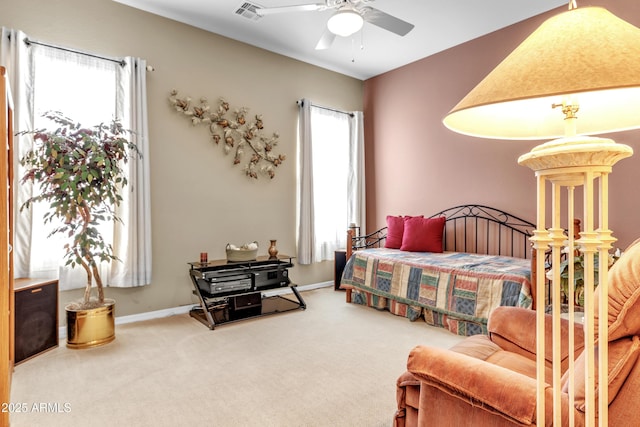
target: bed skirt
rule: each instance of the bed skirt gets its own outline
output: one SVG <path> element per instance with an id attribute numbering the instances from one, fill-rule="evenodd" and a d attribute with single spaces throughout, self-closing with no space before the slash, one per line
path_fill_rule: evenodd
<path id="1" fill-rule="evenodd" d="M 380 310 L 388 311 L 393 314 L 398 316 L 407 318 L 411 321 L 416 321 L 422 318 L 428 325 L 445 329 L 457 335 L 465 336 L 488 333 L 486 324 L 465 319 L 455 318 L 447 315 L 430 309 L 406 304 L 386 297 L 373 294 L 369 292 L 357 289 L 352 289 L 352 303 L 374 308 Z"/>

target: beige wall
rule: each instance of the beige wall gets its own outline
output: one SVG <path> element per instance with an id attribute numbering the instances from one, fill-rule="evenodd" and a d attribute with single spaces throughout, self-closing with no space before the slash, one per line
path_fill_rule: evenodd
<path id="1" fill-rule="evenodd" d="M 260 252 L 265 254 L 270 239 L 277 239 L 280 252 L 295 255 L 296 100 L 306 96 L 319 104 L 347 110 L 362 110 L 362 82 L 348 77 L 259 49 L 107 0 L 3 0 L 0 6 L 0 25 L 21 30 L 37 40 L 110 56 L 140 56 L 157 69 L 148 75 L 153 251 L 153 281 L 150 286 L 133 289 L 107 289 L 107 295 L 117 299 L 117 316 L 140 313 L 194 303 L 186 262 L 197 260 L 201 251 L 208 251 L 210 259 L 224 258 L 226 243 L 237 244 L 257 240 L 261 246 Z M 279 151 L 288 157 L 273 179 L 250 180 L 243 175 L 241 167 L 232 165 L 232 157 L 223 155 L 222 148 L 211 143 L 205 127 L 194 127 L 170 108 L 167 98 L 173 88 L 198 100 L 203 95 L 213 102 L 222 95 L 235 107 L 248 107 L 251 113 L 263 115 L 265 130 L 281 133 Z M 297 266 L 291 271 L 292 280 L 300 285 L 333 280 L 332 262 L 311 267 Z M 80 291 L 61 294 L 61 304 L 80 295 Z"/>
<path id="2" fill-rule="evenodd" d="M 458 204 L 479 203 L 500 208 L 532 221 L 536 218 L 536 187 L 534 174 L 530 169 L 517 165 L 517 158 L 541 142 L 500 141 L 469 137 L 449 131 L 442 123 L 443 117 L 511 51 L 548 17 L 567 8 L 562 7 L 550 14 L 528 20 L 368 80 L 365 84 L 365 135 L 367 160 L 367 221 L 370 231 L 385 224 L 387 214 L 429 215 Z M 616 245 L 624 248 L 639 236 L 640 193 L 637 186 L 640 181 L 640 131 L 608 135 L 618 142 L 630 145 L 636 151 L 636 155 L 617 164 L 610 177 L 610 226 L 619 240 Z M 581 1 L 578 6 L 601 5 L 635 25 L 640 27 L 640 3 L 636 0 Z"/>

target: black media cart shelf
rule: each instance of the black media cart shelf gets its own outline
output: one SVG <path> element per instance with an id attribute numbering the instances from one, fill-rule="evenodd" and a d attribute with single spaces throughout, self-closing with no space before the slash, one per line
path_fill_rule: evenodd
<path id="1" fill-rule="evenodd" d="M 240 262 L 229 262 L 225 260 L 216 260 L 205 263 L 195 262 L 190 262 L 190 276 L 194 286 L 194 294 L 198 297 L 200 305 L 195 307 L 190 311 L 190 315 L 213 330 L 217 324 L 227 323 L 240 320 L 301 309 L 306 309 L 306 304 L 297 289 L 291 282 L 289 278 L 288 269 L 293 267 L 293 257 L 285 255 L 280 255 L 275 258 L 266 257 L 259 257 L 255 260 Z M 263 295 L 263 291 L 283 287 L 288 287 L 292 290 L 295 300 L 280 295 L 268 296 Z"/>

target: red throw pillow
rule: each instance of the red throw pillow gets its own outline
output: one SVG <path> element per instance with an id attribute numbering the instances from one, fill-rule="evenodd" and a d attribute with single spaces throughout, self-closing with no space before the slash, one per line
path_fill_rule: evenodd
<path id="1" fill-rule="evenodd" d="M 429 252 L 439 253 L 443 252 L 443 234 L 445 221 L 445 217 L 427 218 L 414 217 L 408 218 L 404 221 L 404 229 L 402 243 L 400 249 L 404 251 Z"/>
<path id="2" fill-rule="evenodd" d="M 393 216 L 389 215 L 386 217 L 387 229 L 387 234 L 385 242 L 385 248 L 400 249 L 402 244 L 404 227 L 404 218 L 401 216 Z"/>

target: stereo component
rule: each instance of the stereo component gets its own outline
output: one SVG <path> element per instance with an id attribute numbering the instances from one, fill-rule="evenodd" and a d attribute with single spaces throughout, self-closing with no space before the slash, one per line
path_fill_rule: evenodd
<path id="1" fill-rule="evenodd" d="M 33 357 L 58 346 L 58 280 L 30 279 L 16 279 L 14 284 L 15 306 L 15 348 L 14 361 L 16 365 Z"/>

